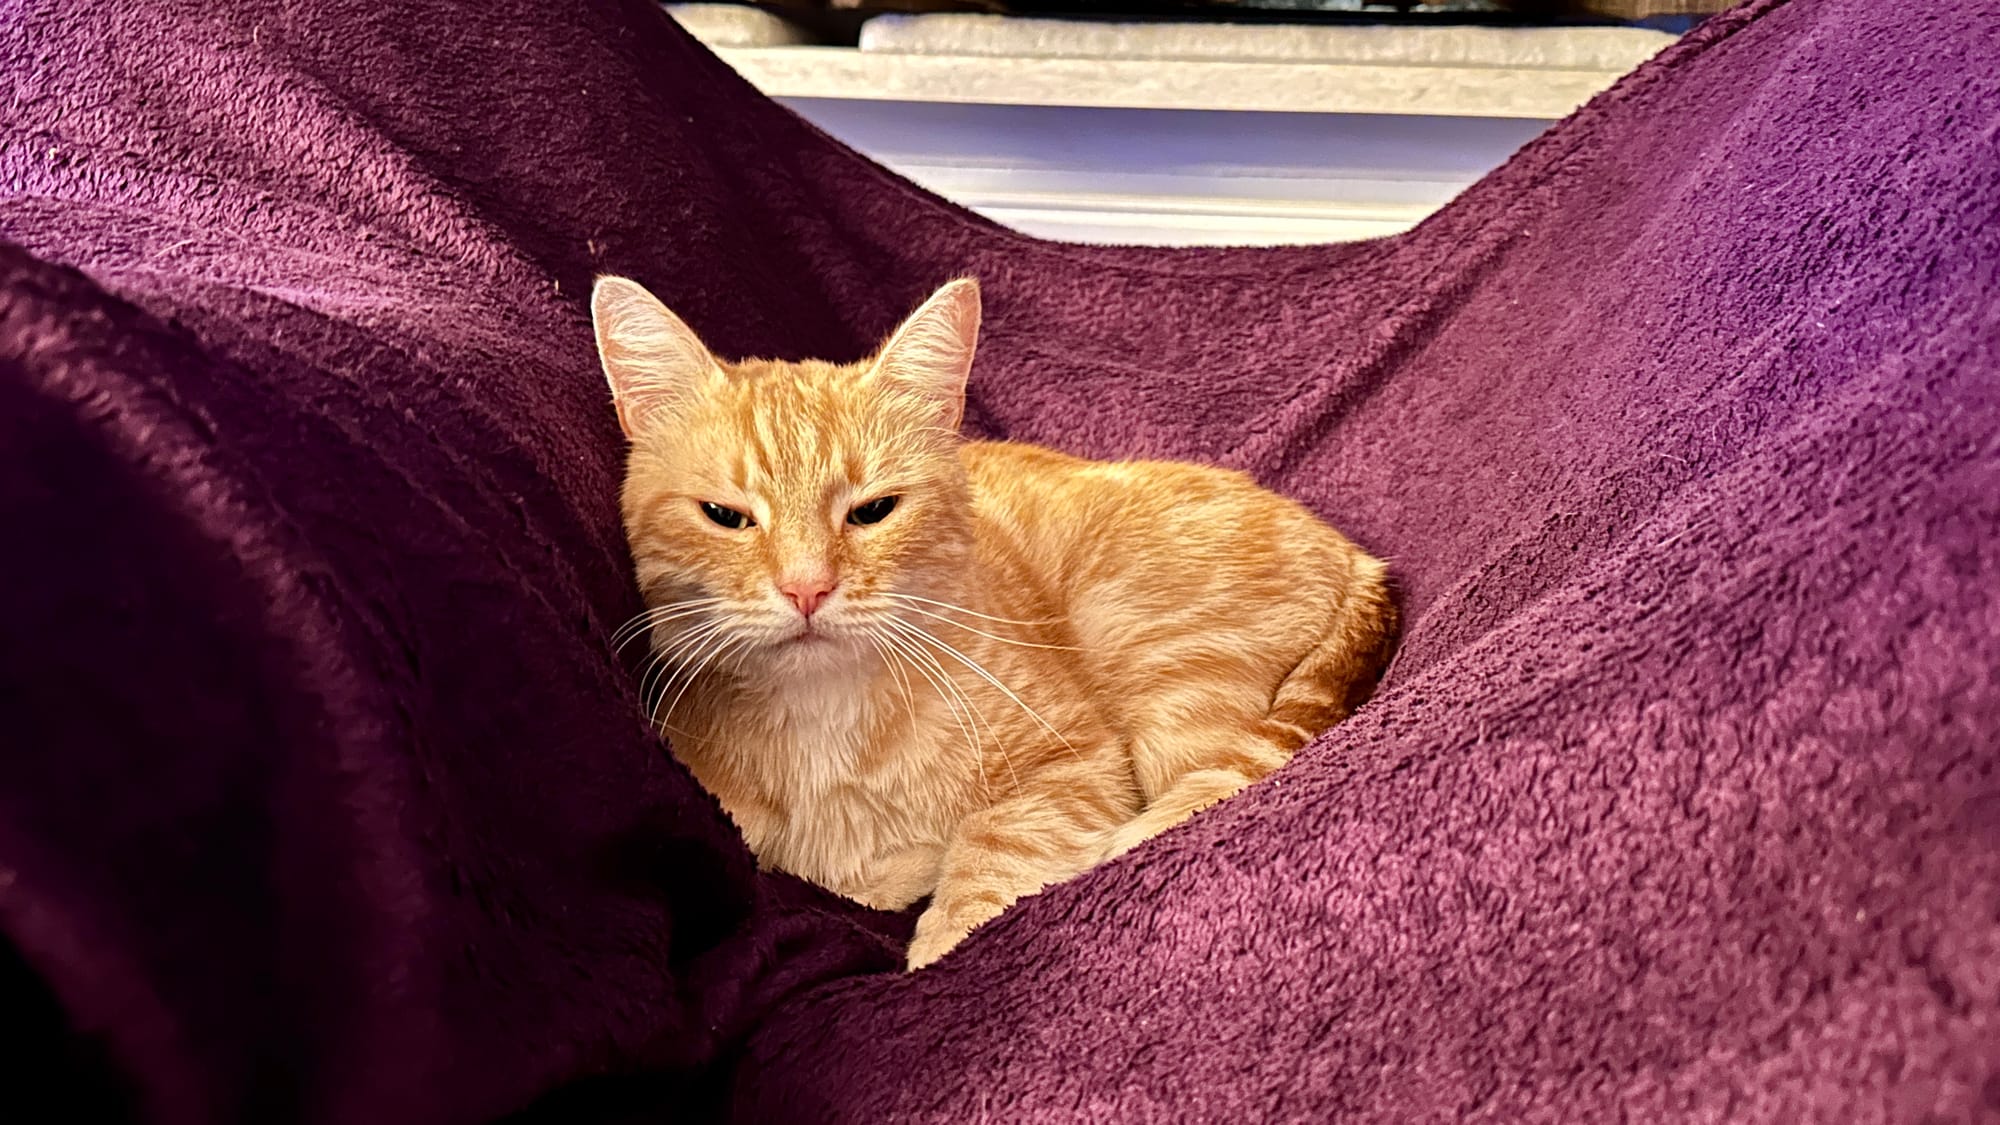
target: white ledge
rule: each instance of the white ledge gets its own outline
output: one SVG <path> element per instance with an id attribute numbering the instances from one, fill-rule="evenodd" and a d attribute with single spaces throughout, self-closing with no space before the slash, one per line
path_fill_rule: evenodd
<path id="1" fill-rule="evenodd" d="M 1180 21 L 1067 20 L 957 13 L 875 16 L 860 28 L 859 47 L 870 52 L 1009 57 L 1457 66 L 1628 71 L 1676 39 L 1669 33 L 1632 27 L 1431 25 L 1372 23 L 1338 25 L 1213 23 Z M 731 46 L 777 45 L 743 42 Z"/>
<path id="2" fill-rule="evenodd" d="M 1564 117 L 1623 76 L 1624 68 L 1504 67 L 1480 65 L 1425 65 L 1255 60 L 1008 57 L 966 54 L 908 54 L 840 47 L 785 46 L 718 48 L 716 53 L 765 94 L 775 97 L 1020 105 L 1551 119 Z"/>

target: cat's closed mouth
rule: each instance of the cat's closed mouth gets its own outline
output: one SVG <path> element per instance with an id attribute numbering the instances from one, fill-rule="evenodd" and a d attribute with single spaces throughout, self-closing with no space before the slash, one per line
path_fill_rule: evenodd
<path id="1" fill-rule="evenodd" d="M 809 620 L 801 625 L 800 630 L 791 637 L 787 643 L 796 646 L 823 644 L 833 640 L 832 636 L 822 629 L 815 629 Z"/>

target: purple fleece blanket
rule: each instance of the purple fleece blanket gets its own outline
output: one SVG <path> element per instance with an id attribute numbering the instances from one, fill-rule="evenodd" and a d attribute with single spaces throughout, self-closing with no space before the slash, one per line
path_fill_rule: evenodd
<path id="1" fill-rule="evenodd" d="M 758 97 L 645 2 L 68 0 L 8 6 L 0 45 L 0 522 L 6 541 L 0 599 L 0 1013 L 15 1109 L 60 1096 L 63 1121 L 386 1123 L 689 1118 L 765 1120 L 1970 1120 L 2000 1117 L 2000 71 L 2000 25 L 1986 0 L 1761 2 L 1707 24 L 1406 236 L 1334 248 L 1162 251 L 1049 245 L 1003 231 L 910 188 Z M 724 352 L 857 357 L 934 283 L 969 270 L 985 281 L 990 326 L 973 381 L 971 427 L 1097 456 L 1164 455 L 1234 464 L 1307 501 L 1396 565 L 1407 638 L 1380 695 L 1264 785 L 1110 866 L 1024 903 L 928 972 L 897 972 L 898 926 L 755 868 L 724 818 L 648 732 L 610 634 L 638 608 L 614 506 L 621 442 L 593 357 L 582 298 L 598 270 L 642 278 Z"/>

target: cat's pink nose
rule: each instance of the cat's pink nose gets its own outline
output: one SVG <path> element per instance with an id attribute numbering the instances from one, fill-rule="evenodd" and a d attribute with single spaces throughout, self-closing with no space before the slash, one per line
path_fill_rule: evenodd
<path id="1" fill-rule="evenodd" d="M 789 579 L 779 583 L 779 590 L 804 616 L 810 617 L 829 597 L 837 583 L 833 577 L 816 577 L 804 579 Z"/>

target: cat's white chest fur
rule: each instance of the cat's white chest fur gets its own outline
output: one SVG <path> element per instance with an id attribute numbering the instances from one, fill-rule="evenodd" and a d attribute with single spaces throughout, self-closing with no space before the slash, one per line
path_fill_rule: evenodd
<path id="1" fill-rule="evenodd" d="M 755 755 L 768 802 L 729 810 L 761 864 L 794 873 L 872 906 L 897 910 L 928 894 L 935 884 L 946 840 L 963 811 L 967 759 L 963 747 L 930 745 L 936 737 L 929 714 L 908 715 L 908 702 L 900 694 L 884 697 L 869 668 L 860 663 L 808 670 L 743 699 L 737 715 L 715 717 L 734 728 L 722 741 L 736 753 Z M 879 736 L 886 726 L 895 745 L 869 745 L 871 732 Z M 877 708 L 894 708 L 894 721 L 886 724 Z"/>

